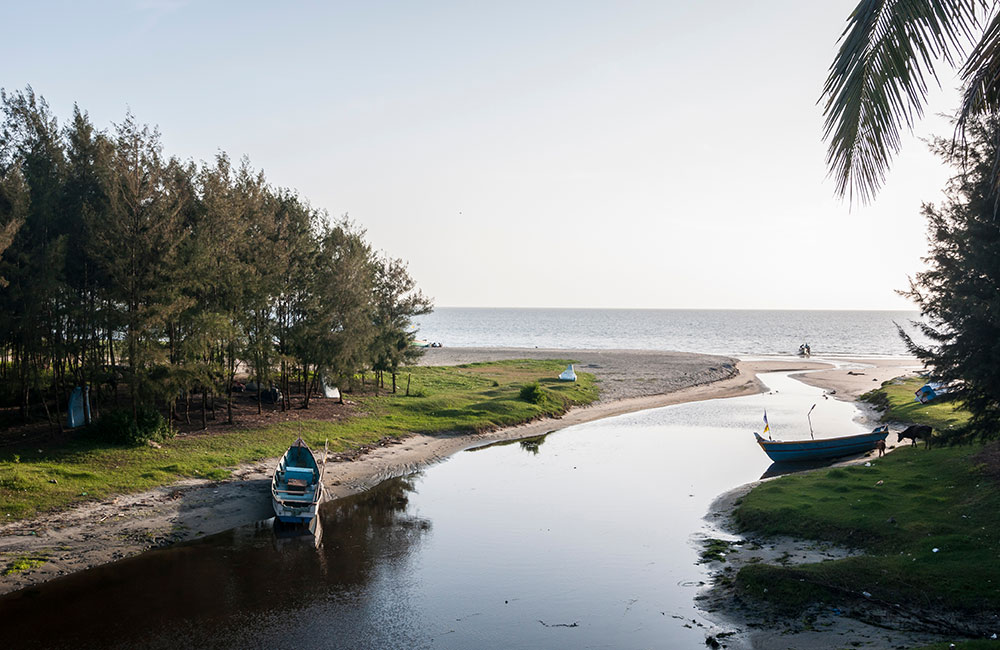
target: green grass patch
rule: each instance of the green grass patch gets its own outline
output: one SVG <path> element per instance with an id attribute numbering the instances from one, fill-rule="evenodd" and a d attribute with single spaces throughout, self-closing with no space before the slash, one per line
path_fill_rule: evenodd
<path id="1" fill-rule="evenodd" d="M 36 568 L 45 564 L 48 560 L 48 556 L 41 553 L 36 553 L 28 555 L 20 556 L 8 562 L 1 574 L 7 576 Z"/>
<path id="2" fill-rule="evenodd" d="M 969 416 L 967 412 L 961 409 L 958 403 L 944 395 L 924 404 L 915 400 L 915 391 L 926 383 L 926 378 L 912 377 L 902 380 L 898 379 L 884 382 L 881 387 L 861 396 L 861 400 L 871 403 L 884 411 L 882 421 L 891 421 L 926 424 L 937 430 L 943 431 L 962 426 L 968 422 Z"/>
<path id="3" fill-rule="evenodd" d="M 311 420 L 278 423 L 266 428 L 235 430 L 220 434 L 181 436 L 164 441 L 161 448 L 111 446 L 83 435 L 59 447 L 14 449 L 0 453 L 0 518 L 8 522 L 88 500 L 150 489 L 186 478 L 223 480 L 239 464 L 280 456 L 299 435 L 315 450 L 329 440 L 331 451 L 344 451 L 388 437 L 400 437 L 413 433 L 478 432 L 560 414 L 573 405 L 591 403 L 599 396 L 592 374 L 578 373 L 578 382 L 561 382 L 555 379 L 571 360 L 524 360 L 477 364 L 455 367 L 412 367 L 409 397 L 402 393 L 354 397 L 361 415 L 338 422 Z M 520 398 L 522 387 L 537 383 L 546 398 L 537 404 Z"/>
<path id="4" fill-rule="evenodd" d="M 838 560 L 795 566 L 754 565 L 743 567 L 736 578 L 738 590 L 793 612 L 814 603 L 842 602 L 846 598 L 868 598 L 920 608 L 975 613 L 1000 608 L 1000 499 L 995 470 L 979 464 L 981 445 L 930 449 L 903 448 L 871 463 L 791 475 L 761 484 L 744 498 L 734 513 L 737 524 L 744 530 L 827 541 L 863 550 L 866 554 Z M 969 415 L 947 399 L 937 399 L 925 405 L 914 400 L 914 392 L 926 382 L 920 377 L 887 382 L 862 398 L 885 410 L 883 420 L 928 424 L 938 431 L 948 431 L 967 423 Z"/>
<path id="5" fill-rule="evenodd" d="M 704 541 L 702 550 L 700 554 L 700 562 L 703 563 L 715 561 L 722 562 L 726 561 L 725 555 L 731 548 L 732 542 L 715 538 L 710 538 Z"/>
<path id="6" fill-rule="evenodd" d="M 739 527 L 767 534 L 828 541 L 864 550 L 867 555 L 794 567 L 754 566 L 741 569 L 736 584 L 750 594 L 793 609 L 807 602 L 826 602 L 831 598 L 868 593 L 881 601 L 970 612 L 995 611 L 1000 607 L 1000 489 L 972 458 L 983 448 L 977 445 L 964 447 L 900 449 L 870 464 L 797 474 L 766 482 L 749 493 L 734 513 Z"/>

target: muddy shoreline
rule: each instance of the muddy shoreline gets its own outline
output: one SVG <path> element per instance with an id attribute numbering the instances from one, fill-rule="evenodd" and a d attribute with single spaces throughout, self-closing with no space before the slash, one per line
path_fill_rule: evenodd
<path id="1" fill-rule="evenodd" d="M 800 650 L 819 650 L 832 647 L 883 648 L 891 647 L 908 648 L 955 640 L 955 636 L 928 631 L 932 626 L 904 611 L 881 603 L 846 598 L 841 607 L 815 607 L 798 616 L 791 617 L 765 607 L 751 606 L 736 595 L 732 580 L 742 566 L 760 562 L 790 566 L 848 557 L 859 552 L 828 543 L 787 537 L 770 537 L 737 534 L 731 518 L 738 501 L 761 482 L 756 481 L 738 487 L 717 497 L 706 514 L 707 530 L 696 535 L 696 541 L 705 545 L 709 539 L 722 539 L 730 543 L 722 559 L 707 562 L 713 580 L 696 598 L 698 606 L 716 626 L 709 634 L 723 645 L 752 648 L 796 648 Z M 796 377 L 803 382 L 821 388 L 836 397 L 850 401 L 886 380 L 919 370 L 918 364 L 904 361 L 868 360 L 870 364 L 804 373 Z M 869 462 L 870 455 L 833 463 L 830 467 Z M 890 443 L 889 453 L 896 447 Z"/>

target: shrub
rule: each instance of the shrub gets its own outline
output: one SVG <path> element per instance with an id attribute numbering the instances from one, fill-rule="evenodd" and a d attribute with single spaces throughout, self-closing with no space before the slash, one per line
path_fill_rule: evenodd
<path id="1" fill-rule="evenodd" d="M 536 405 L 542 405 L 547 399 L 546 393 L 539 383 L 537 381 L 523 386 L 521 387 L 519 395 L 520 399 Z"/>
<path id="2" fill-rule="evenodd" d="M 106 412 L 91 426 L 91 433 L 98 439 L 111 444 L 133 446 L 144 444 L 149 440 L 160 441 L 171 435 L 168 424 L 164 418 L 154 407 L 144 405 L 137 408 L 134 419 L 130 410 L 118 408 Z"/>
<path id="3" fill-rule="evenodd" d="M 553 390 L 543 387 L 540 383 L 536 381 L 521 387 L 519 394 L 520 399 L 540 407 L 543 411 L 550 412 L 564 412 L 570 405 L 564 397 Z"/>

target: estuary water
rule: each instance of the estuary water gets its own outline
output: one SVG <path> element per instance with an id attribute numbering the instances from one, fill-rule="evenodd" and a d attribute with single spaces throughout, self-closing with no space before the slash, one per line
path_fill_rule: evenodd
<path id="1" fill-rule="evenodd" d="M 660 648 L 701 647 L 716 625 L 695 607 L 694 599 L 709 576 L 698 560 L 700 537 L 718 534 L 702 519 L 717 495 L 760 477 L 771 464 L 754 442 L 751 431 L 760 429 L 765 408 L 775 437 L 801 437 L 810 404 L 819 403 L 811 418 L 818 438 L 866 431 L 854 404 L 821 399 L 821 392 L 782 373 L 761 375 L 770 390 L 764 394 L 670 406 L 570 427 L 537 439 L 470 450 L 419 473 L 390 480 L 364 494 L 324 505 L 319 536 L 290 537 L 266 521 L 72 575 L 0 598 L 0 627 L 16 633 L 18 648 L 342 648 L 346 649 L 595 648 Z"/>
<path id="2" fill-rule="evenodd" d="M 911 322 L 920 318 L 917 312 L 897 311 L 712 310 L 444 308 L 417 319 L 418 337 L 453 347 L 537 347 L 542 348 L 667 350 L 741 356 L 794 354 L 801 344 L 808 343 L 815 356 L 909 356 L 896 325 L 921 340 Z"/>

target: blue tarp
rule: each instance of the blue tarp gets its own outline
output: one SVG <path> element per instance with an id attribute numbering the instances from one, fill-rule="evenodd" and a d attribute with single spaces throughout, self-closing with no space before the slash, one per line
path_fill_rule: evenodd
<path id="1" fill-rule="evenodd" d="M 946 392 L 940 383 L 936 382 L 931 382 L 926 384 L 916 391 L 915 392 L 915 400 L 923 404 L 924 404 L 938 397 L 941 393 Z"/>
<path id="2" fill-rule="evenodd" d="M 67 428 L 75 428 L 86 424 L 83 388 L 78 386 L 73 391 L 70 397 L 68 406 L 67 423 Z"/>

